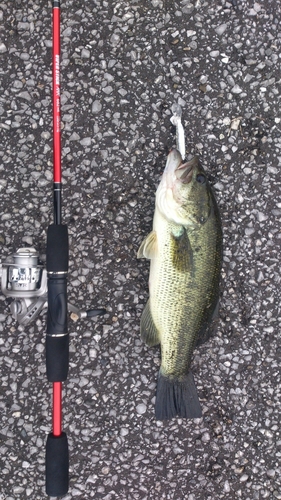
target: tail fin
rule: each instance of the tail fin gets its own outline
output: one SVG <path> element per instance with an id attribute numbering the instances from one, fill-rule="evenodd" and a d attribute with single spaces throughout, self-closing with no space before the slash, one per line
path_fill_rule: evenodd
<path id="1" fill-rule="evenodd" d="M 190 372 L 181 380 L 174 378 L 174 379 L 166 377 L 159 372 L 157 388 L 155 410 L 156 420 L 163 420 L 170 419 L 177 416 L 182 418 L 186 418 L 190 419 L 195 418 L 199 418 L 202 416 L 202 412 L 195 385 L 192 373 Z"/>

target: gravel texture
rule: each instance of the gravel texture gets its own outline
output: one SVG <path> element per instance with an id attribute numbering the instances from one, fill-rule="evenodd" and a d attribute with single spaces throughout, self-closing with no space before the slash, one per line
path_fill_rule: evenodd
<path id="1" fill-rule="evenodd" d="M 281 161 L 280 110 L 280 75 L 281 1 L 223 0 L 80 1 L 64 0 L 61 8 L 63 159 L 63 221 L 68 224 L 70 236 L 69 299 L 80 307 L 105 306 L 108 312 L 103 318 L 69 323 L 71 344 L 69 380 L 64 384 L 64 428 L 68 435 L 70 450 L 70 490 L 64 499 L 141 500 L 238 500 L 281 499 L 280 270 Z M 136 260 L 137 247 L 151 229 L 155 193 L 168 151 L 175 143 L 175 131 L 170 122 L 171 108 L 175 101 L 182 106 L 188 154 L 198 154 L 210 177 L 220 206 L 224 233 L 224 258 L 219 326 L 213 338 L 195 351 L 192 367 L 205 416 L 192 422 L 178 419 L 165 423 L 154 421 L 155 388 L 160 356 L 158 348 L 147 348 L 139 338 L 139 320 L 148 296 L 148 262 Z M 35 245 L 44 260 L 47 227 L 52 219 L 51 40 L 51 1 L 0 2 L 0 140 L 0 248 L 2 261 L 19 247 Z M 44 461 L 46 436 L 51 427 L 51 388 L 46 379 L 44 355 L 46 316 L 43 312 L 29 328 L 19 327 L 11 318 L 7 301 L 0 295 L 0 415 L 0 500 L 44 499 Z"/>

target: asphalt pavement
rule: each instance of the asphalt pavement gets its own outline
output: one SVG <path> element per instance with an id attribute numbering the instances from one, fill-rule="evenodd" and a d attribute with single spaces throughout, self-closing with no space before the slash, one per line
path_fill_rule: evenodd
<path id="1" fill-rule="evenodd" d="M 63 222 L 68 224 L 70 239 L 69 301 L 81 308 L 106 307 L 106 316 L 83 320 L 69 319 L 70 343 L 70 370 L 64 389 L 63 419 L 70 446 L 70 489 L 64 500 L 78 499 L 125 500 L 242 500 L 281 499 L 280 270 L 281 184 L 280 81 L 281 0 L 257 2 L 249 0 L 109 1 L 61 0 L 61 70 L 63 174 Z M 224 235 L 224 249 L 219 322 L 213 337 L 194 352 L 192 368 L 203 410 L 202 419 L 159 422 L 154 417 L 155 388 L 160 361 L 159 348 L 147 348 L 140 339 L 139 321 L 148 296 L 149 261 L 136 260 L 137 248 L 151 229 L 155 191 L 164 168 L 168 151 L 175 145 L 175 130 L 170 121 L 172 104 L 181 104 L 188 156 L 198 154 L 211 182 L 220 208 Z M 0 1 L 0 258 L 2 262 L 18 248 L 34 246 L 45 261 L 47 228 L 52 218 L 51 1 Z M 45 441 L 51 426 L 51 388 L 46 378 L 45 353 L 46 310 L 28 327 L 19 326 L 11 317 L 7 300 L 0 294 L 0 500 L 45 499 Z"/>

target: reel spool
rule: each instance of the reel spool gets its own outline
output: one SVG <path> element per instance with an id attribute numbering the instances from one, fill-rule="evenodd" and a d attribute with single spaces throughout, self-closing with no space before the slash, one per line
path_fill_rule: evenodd
<path id="1" fill-rule="evenodd" d="M 8 257 L 6 261 L 2 263 L 1 287 L 3 295 L 13 300 L 10 304 L 10 310 L 13 318 L 17 320 L 19 324 L 26 325 L 32 321 L 47 304 L 47 272 L 39 260 L 39 253 L 33 248 L 20 248 L 15 253 Z"/>

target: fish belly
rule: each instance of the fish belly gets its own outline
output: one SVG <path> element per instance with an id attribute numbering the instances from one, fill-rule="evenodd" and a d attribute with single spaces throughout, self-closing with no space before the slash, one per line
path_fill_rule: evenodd
<path id="1" fill-rule="evenodd" d="M 170 231 L 169 223 L 165 227 L 161 226 L 161 233 L 157 230 L 157 236 L 159 248 L 158 253 L 158 258 L 151 260 L 149 285 L 151 314 L 156 328 L 158 330 L 161 347 L 161 368 L 162 372 L 171 377 L 177 377 L 184 376 L 188 371 L 193 348 L 195 340 L 194 336 L 194 332 L 188 318 L 188 292 L 190 277 L 187 272 L 181 272 L 174 268 L 171 252 Z"/>

